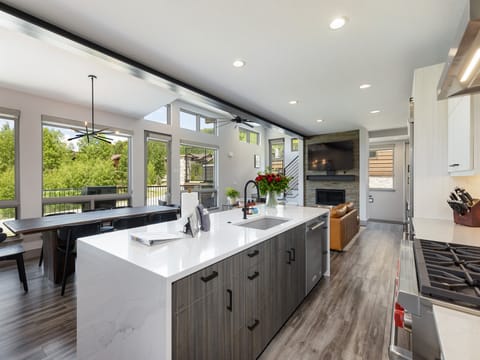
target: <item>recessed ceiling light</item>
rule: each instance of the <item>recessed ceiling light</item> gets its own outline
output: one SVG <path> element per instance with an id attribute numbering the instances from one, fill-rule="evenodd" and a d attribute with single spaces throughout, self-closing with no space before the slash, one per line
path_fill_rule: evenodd
<path id="1" fill-rule="evenodd" d="M 325 120 L 321 119 L 317 119 L 316 121 L 319 123 L 323 122 Z"/>
<path id="2" fill-rule="evenodd" d="M 371 84 L 363 84 L 358 88 L 362 89 L 366 89 L 371 87 Z"/>
<path id="3" fill-rule="evenodd" d="M 293 100 L 289 101 L 290 106 L 291 105 L 295 105 L 298 104 L 298 100 Z"/>
<path id="4" fill-rule="evenodd" d="M 380 110 L 374 110 L 370 111 L 371 114 L 375 114 L 380 113 Z"/>
<path id="5" fill-rule="evenodd" d="M 341 28 L 346 24 L 347 20 L 347 18 L 345 17 L 339 17 L 332 20 L 329 26 L 331 30 L 337 30 Z"/>
<path id="6" fill-rule="evenodd" d="M 233 66 L 239 68 L 244 67 L 246 63 L 244 60 L 238 59 L 233 62 Z"/>

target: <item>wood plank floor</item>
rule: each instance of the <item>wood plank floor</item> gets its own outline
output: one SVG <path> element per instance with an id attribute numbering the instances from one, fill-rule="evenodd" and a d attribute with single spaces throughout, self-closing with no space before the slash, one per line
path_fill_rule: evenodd
<path id="1" fill-rule="evenodd" d="M 368 226 L 349 250 L 341 253 L 333 251 L 331 259 L 331 277 L 317 285 L 276 336 L 261 356 L 260 360 L 299 359 L 305 360 L 312 359 L 331 360 L 344 359 L 388 359 L 389 332 L 394 280 L 402 231 L 402 225 L 369 222 Z"/>
<path id="2" fill-rule="evenodd" d="M 402 226 L 380 223 L 370 223 L 352 247 L 344 253 L 333 253 L 331 266 L 332 274 L 330 280 L 323 280 L 305 300 L 262 354 L 261 360 L 280 359 L 387 359 L 387 350 L 393 285 Z M 60 287 L 51 285 L 44 277 L 35 259 L 26 263 L 30 293 L 24 295 L 14 263 L 0 268 L 0 359 L 18 360 L 65 359 L 75 359 L 76 335 L 76 299 L 74 282 L 70 281 L 67 285 L 65 296 L 60 297 Z"/>

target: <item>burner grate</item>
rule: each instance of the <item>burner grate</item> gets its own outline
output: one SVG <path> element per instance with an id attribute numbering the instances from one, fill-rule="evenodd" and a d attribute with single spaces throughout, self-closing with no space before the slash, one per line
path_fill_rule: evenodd
<path id="1" fill-rule="evenodd" d="M 416 239 L 414 245 L 414 249 L 415 259 L 420 290 L 423 295 L 429 296 L 471 307 L 480 308 L 480 249 L 475 247 L 424 240 Z"/>

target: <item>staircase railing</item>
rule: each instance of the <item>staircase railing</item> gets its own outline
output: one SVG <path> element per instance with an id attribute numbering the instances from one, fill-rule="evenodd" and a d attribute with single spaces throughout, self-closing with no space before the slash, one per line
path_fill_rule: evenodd
<path id="1" fill-rule="evenodd" d="M 299 189 L 300 177 L 300 160 L 299 156 L 297 156 L 294 158 L 285 166 L 284 171 L 284 175 L 291 178 L 288 191 L 284 192 L 284 198 L 285 196 L 293 191 L 297 191 Z"/>

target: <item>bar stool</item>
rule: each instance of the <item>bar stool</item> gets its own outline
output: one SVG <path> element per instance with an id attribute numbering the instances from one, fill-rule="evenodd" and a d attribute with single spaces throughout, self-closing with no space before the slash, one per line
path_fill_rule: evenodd
<path id="1" fill-rule="evenodd" d="M 28 293 L 28 287 L 24 264 L 23 253 L 25 252 L 23 246 L 19 244 L 11 244 L 13 245 L 8 245 L 0 247 L 0 261 L 7 260 L 16 260 L 20 281 L 23 283 L 24 291 Z M 3 234 L 3 229 L 0 228 L 0 242 L 2 242 L 8 237 L 4 232 Z"/>

